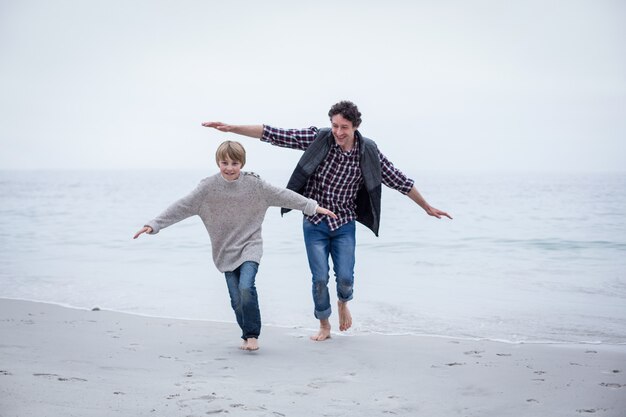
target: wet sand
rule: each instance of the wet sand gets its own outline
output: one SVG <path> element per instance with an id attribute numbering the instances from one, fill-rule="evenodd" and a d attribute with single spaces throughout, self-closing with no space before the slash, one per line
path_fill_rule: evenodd
<path id="1" fill-rule="evenodd" d="M 420 336 L 344 336 L 336 334 L 326 342 L 310 342 L 311 329 L 264 327 L 258 352 L 241 352 L 238 327 L 231 323 L 153 318 L 113 312 L 71 309 L 49 304 L 0 299 L 0 417 L 49 416 L 197 416 L 218 415 L 241 416 L 482 416 L 587 416 L 626 417 L 626 345 L 554 344 L 513 344 Z"/>

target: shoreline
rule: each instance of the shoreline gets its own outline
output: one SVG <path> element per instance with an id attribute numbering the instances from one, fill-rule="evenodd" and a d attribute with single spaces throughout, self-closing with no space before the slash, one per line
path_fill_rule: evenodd
<path id="1" fill-rule="evenodd" d="M 626 402 L 626 345 L 556 344 L 512 344 L 419 336 L 382 336 L 374 334 L 332 338 L 323 342 L 311 342 L 307 329 L 264 327 L 258 352 L 244 352 L 239 349 L 239 330 L 236 324 L 146 317 L 125 313 L 71 309 L 50 304 L 6 299 L 0 301 L 0 416 L 104 416 L 119 415 L 148 416 L 163 415 L 184 417 L 226 414 L 233 416 L 345 416 L 350 415 L 457 416 L 587 416 L 622 417 Z"/>
<path id="2" fill-rule="evenodd" d="M 470 341 L 478 342 L 482 341 L 515 345 L 520 345 L 524 344 L 533 345 L 585 345 L 626 346 L 626 342 L 584 341 L 534 340 L 510 340 L 498 338 L 478 337 L 451 335 L 406 332 L 396 333 L 386 333 L 368 330 L 341 332 L 335 331 L 337 326 L 334 324 L 332 334 L 337 337 L 361 337 L 370 335 L 374 335 L 386 337 L 394 337 L 411 336 L 429 338 L 437 338 L 464 341 Z M 229 324 L 236 325 L 235 321 L 184 317 L 151 315 L 143 313 L 103 308 L 96 306 L 90 308 L 86 307 L 80 307 L 63 303 L 20 298 L 10 298 L 0 297 L 0 301 L 7 300 L 50 305 L 78 311 L 103 311 L 152 319 L 175 320 L 199 322 Z M 300 325 L 291 325 L 269 324 L 263 323 L 263 328 L 269 327 L 288 330 L 293 329 L 298 329 L 308 332 L 314 333 L 319 329 L 312 327 L 308 327 Z"/>

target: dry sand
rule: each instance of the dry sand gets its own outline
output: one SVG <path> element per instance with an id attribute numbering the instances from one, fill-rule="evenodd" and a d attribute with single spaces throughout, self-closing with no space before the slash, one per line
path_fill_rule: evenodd
<path id="1" fill-rule="evenodd" d="M 240 342 L 237 324 L 153 318 L 113 312 L 80 310 L 33 302 L 0 299 L 0 417 L 179 416 L 227 415 L 232 416 L 482 416 L 569 416 L 626 417 L 626 345 L 552 344 L 513 344 L 416 336 L 336 336 L 326 342 L 313 342 L 308 339 L 311 330 L 264 327 L 258 352 L 246 352 L 238 349 Z"/>

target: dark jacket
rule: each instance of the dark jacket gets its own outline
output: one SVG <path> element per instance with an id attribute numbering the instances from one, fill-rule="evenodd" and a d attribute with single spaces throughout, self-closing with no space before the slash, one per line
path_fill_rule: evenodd
<path id="1" fill-rule="evenodd" d="M 354 139 L 360 141 L 360 166 L 365 185 L 358 190 L 356 198 L 356 210 L 357 220 L 370 229 L 378 236 L 381 208 L 381 165 L 377 146 L 374 141 L 364 137 L 356 130 Z M 293 172 L 288 183 L 287 188 L 296 192 L 303 194 L 307 181 L 326 157 L 335 141 L 330 128 L 325 128 L 319 130 L 314 140 L 305 151 Z M 283 214 L 291 210 L 283 208 L 280 212 Z"/>

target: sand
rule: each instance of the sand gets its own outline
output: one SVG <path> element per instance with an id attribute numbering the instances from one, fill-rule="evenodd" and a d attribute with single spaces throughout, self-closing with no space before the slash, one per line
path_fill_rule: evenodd
<path id="1" fill-rule="evenodd" d="M 324 342 L 313 342 L 308 339 L 312 329 L 264 327 L 258 352 L 241 352 L 238 327 L 233 323 L 225 323 L 156 318 L 106 311 L 81 310 L 34 302 L 0 299 L 0 417 L 53 416 L 197 416 L 218 415 L 241 416 L 535 416 L 626 416 L 626 345 L 556 344 L 513 344 L 423 336 L 337 335 Z"/>

